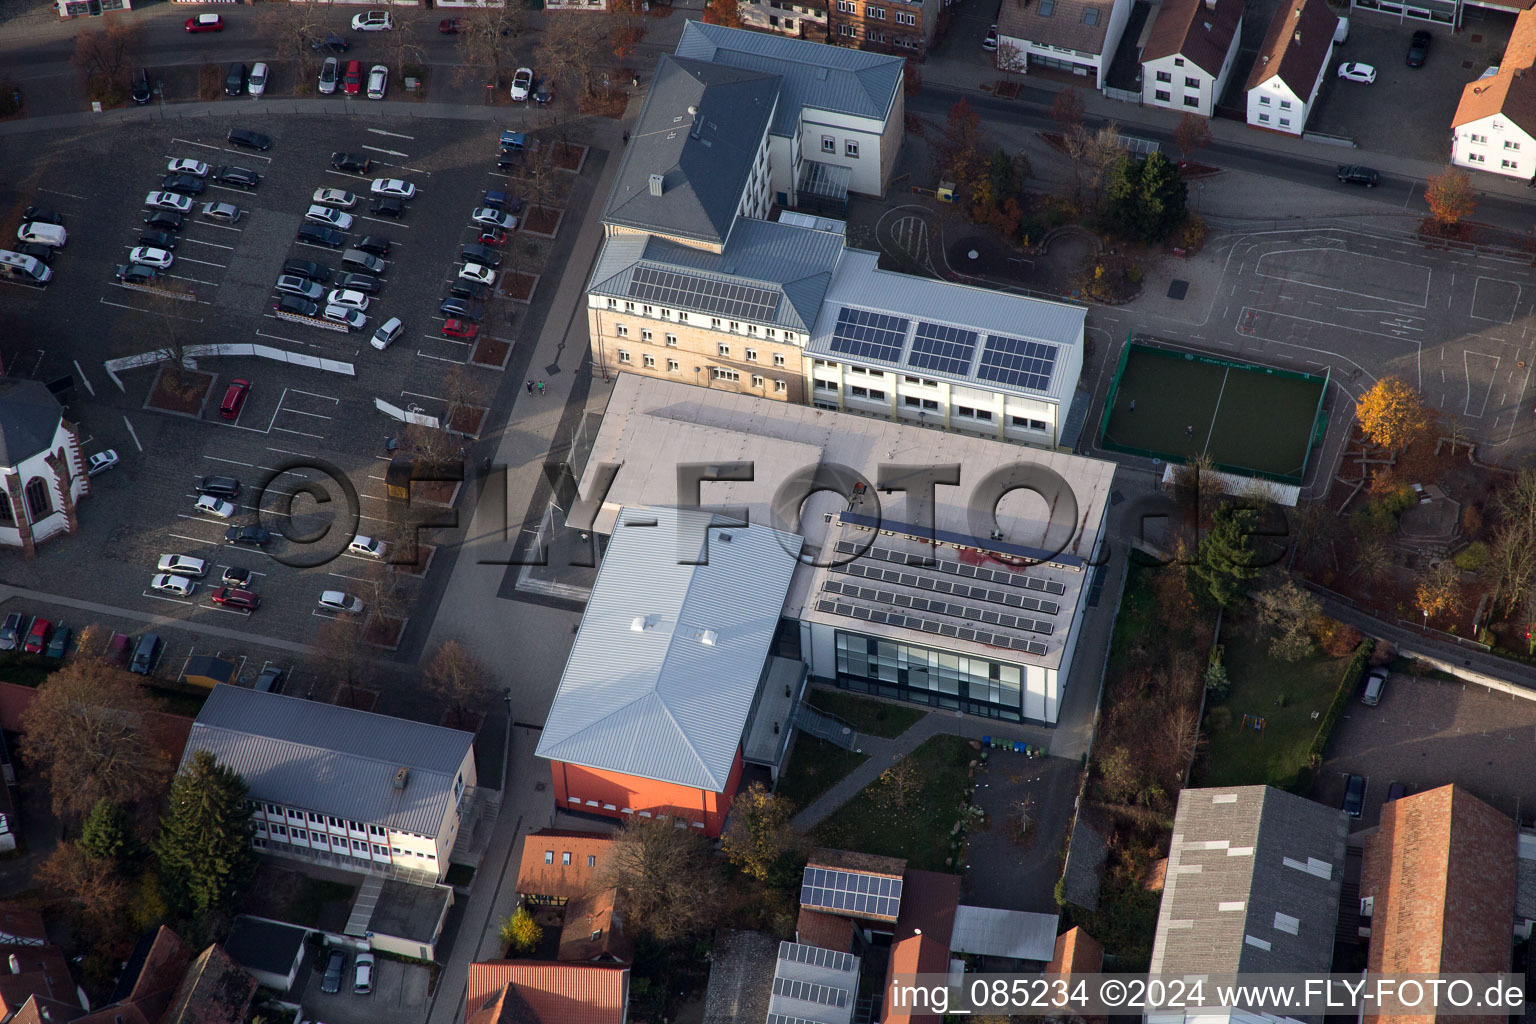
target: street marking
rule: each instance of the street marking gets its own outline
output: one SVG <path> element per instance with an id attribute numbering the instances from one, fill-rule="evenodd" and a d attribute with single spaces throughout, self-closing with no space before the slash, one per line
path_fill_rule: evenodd
<path id="1" fill-rule="evenodd" d="M 200 279 L 197 279 L 174 274 L 168 274 L 165 276 L 178 280 L 188 281 L 194 283 L 199 283 L 215 287 L 217 287 L 217 283 Z"/>
<path id="2" fill-rule="evenodd" d="M 179 258 L 187 262 L 195 263 L 220 269 L 227 269 L 227 265 L 219 264 L 208 261 L 196 259 L 191 257 L 184 256 Z"/>
<path id="3" fill-rule="evenodd" d="M 87 197 L 48 188 L 38 187 L 38 191 L 64 196 L 75 199 L 85 201 L 89 201 Z"/>
<path id="4" fill-rule="evenodd" d="M 77 360 L 73 360 L 73 364 L 82 382 L 92 397 L 95 397 L 95 391 Z"/>
<path id="5" fill-rule="evenodd" d="M 203 319 L 176 316 L 172 314 L 162 313 L 151 310 L 147 310 L 129 305 L 113 302 L 100 297 L 98 302 L 120 308 L 195 323 L 202 323 Z M 198 299 L 197 301 L 202 304 L 212 304 L 204 300 Z M 118 287 L 123 287 L 120 283 L 112 282 Z"/>
<path id="6" fill-rule="evenodd" d="M 183 540 L 195 544 L 203 546 L 217 544 L 218 542 L 190 536 L 171 533 L 166 534 L 173 538 Z"/>
<path id="7" fill-rule="evenodd" d="M 217 150 L 222 148 L 217 146 L 174 137 L 171 141 L 177 143 L 196 146 L 203 148 L 213 149 Z M 231 150 L 224 150 L 232 152 Z"/>
<path id="8" fill-rule="evenodd" d="M 144 449 L 126 415 L 123 418 L 125 426 L 129 432 L 135 444 L 138 451 L 142 453 Z"/>
<path id="9" fill-rule="evenodd" d="M 398 151 L 365 145 L 362 145 L 361 148 L 372 151 L 394 156 L 405 157 L 409 154 Z"/>
<path id="10" fill-rule="evenodd" d="M 289 408 L 283 411 L 293 414 L 302 415 L 329 420 L 334 417 L 325 415 Z"/>
<path id="11" fill-rule="evenodd" d="M 396 226 L 407 229 L 410 227 L 397 219 L 391 219 L 387 220 L 365 215 L 358 214 L 356 218 L 388 226 Z"/>
<path id="12" fill-rule="evenodd" d="M 368 128 L 367 131 L 376 134 L 406 139 L 414 141 L 414 137 L 411 136 L 375 128 Z"/>
<path id="13" fill-rule="evenodd" d="M 374 582 L 368 579 L 350 576 L 343 573 L 333 572 L 329 572 L 326 574 L 366 584 Z"/>
<path id="14" fill-rule="evenodd" d="M 324 440 L 324 435 L 318 435 L 305 432 L 287 429 L 273 426 L 269 429 L 276 431 L 302 436 L 314 438 L 320 440 Z"/>
<path id="15" fill-rule="evenodd" d="M 232 251 L 235 246 L 219 243 L 215 243 L 197 238 L 187 237 L 182 241 L 192 242 L 203 245 L 222 249 Z"/>
<path id="16" fill-rule="evenodd" d="M 204 455 L 203 457 L 210 460 L 215 461 L 252 468 L 264 468 L 251 463 L 220 457 L 208 455 Z"/>

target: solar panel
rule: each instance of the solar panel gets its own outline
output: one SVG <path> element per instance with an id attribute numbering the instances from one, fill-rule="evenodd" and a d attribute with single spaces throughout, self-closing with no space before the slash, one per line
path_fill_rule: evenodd
<path id="1" fill-rule="evenodd" d="M 787 941 L 781 941 L 778 955 L 779 959 L 831 969 L 846 973 L 851 971 L 857 966 L 857 960 L 850 954 Z"/>
<path id="2" fill-rule="evenodd" d="M 917 326 L 912 347 L 907 359 L 908 365 L 941 373 L 968 375 L 978 337 L 977 332 L 921 320 Z"/>
<path id="3" fill-rule="evenodd" d="M 818 1022 L 806 1018 L 776 1013 L 770 1013 L 766 1015 L 766 1024 L 818 1024 Z"/>
<path id="4" fill-rule="evenodd" d="M 807 866 L 803 875 L 801 902 L 805 907 L 829 909 L 866 916 L 894 919 L 898 914 L 902 880 L 880 876 Z M 857 611 L 843 604 L 830 609 L 821 607 L 832 602 L 821 602 L 817 609 L 851 616 Z"/>
<path id="5" fill-rule="evenodd" d="M 849 996 L 847 991 L 820 984 L 787 978 L 774 977 L 772 989 L 774 995 L 840 1008 L 847 1007 Z"/>
<path id="6" fill-rule="evenodd" d="M 743 284 L 714 280 L 657 268 L 641 266 L 633 271 L 628 291 L 629 296 L 647 302 L 699 310 L 730 317 L 766 322 L 774 320 L 780 297 L 776 292 Z"/>
<path id="7" fill-rule="evenodd" d="M 910 321 L 905 318 L 848 307 L 841 307 L 829 348 L 834 352 L 893 363 L 899 362 Z"/>
<path id="8" fill-rule="evenodd" d="M 1056 345 L 999 335 L 989 335 L 975 375 L 981 379 L 1039 391 L 1048 390 L 1057 352 Z"/>

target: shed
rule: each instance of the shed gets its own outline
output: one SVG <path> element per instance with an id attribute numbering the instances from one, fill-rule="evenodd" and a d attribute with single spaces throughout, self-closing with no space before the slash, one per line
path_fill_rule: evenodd
<path id="1" fill-rule="evenodd" d="M 236 667 L 234 662 L 211 656 L 195 656 L 188 659 L 184 672 L 183 680 L 187 683 L 211 689 L 218 684 L 231 684 L 235 679 Z"/>
<path id="2" fill-rule="evenodd" d="M 1059 915 L 1045 914 L 961 905 L 956 908 L 950 946 L 951 952 L 1045 962 L 1053 958 Z"/>
<path id="3" fill-rule="evenodd" d="M 263 986 L 281 992 L 287 992 L 293 985 L 298 977 L 303 960 L 308 930 L 299 926 L 247 915 L 236 915 L 224 946 L 228 955 Z"/>

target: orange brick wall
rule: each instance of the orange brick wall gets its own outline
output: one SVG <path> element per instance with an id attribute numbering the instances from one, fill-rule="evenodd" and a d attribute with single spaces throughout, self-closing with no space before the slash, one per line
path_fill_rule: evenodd
<path id="1" fill-rule="evenodd" d="M 738 748 L 724 792 L 718 793 L 626 774 L 590 768 L 558 761 L 550 761 L 557 806 L 562 809 L 603 815 L 622 820 L 630 816 L 623 813 L 625 807 L 637 814 L 644 811 L 656 816 L 678 817 L 690 823 L 703 822 L 703 832 L 712 837 L 718 837 L 739 785 L 743 758 Z M 580 799 L 581 804 L 570 802 L 573 797 Z"/>

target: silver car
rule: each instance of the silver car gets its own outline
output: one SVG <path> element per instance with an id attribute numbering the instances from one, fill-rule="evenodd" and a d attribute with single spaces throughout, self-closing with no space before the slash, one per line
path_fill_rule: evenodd
<path id="1" fill-rule="evenodd" d="M 233 204 L 225 202 L 209 202 L 202 205 L 201 212 L 204 217 L 214 220 L 232 224 L 238 221 L 243 215 L 243 211 Z"/>
<path id="2" fill-rule="evenodd" d="M 319 93 L 324 94 L 332 94 L 336 92 L 339 75 L 339 60 L 335 57 L 328 57 L 323 63 L 319 77 Z"/>

